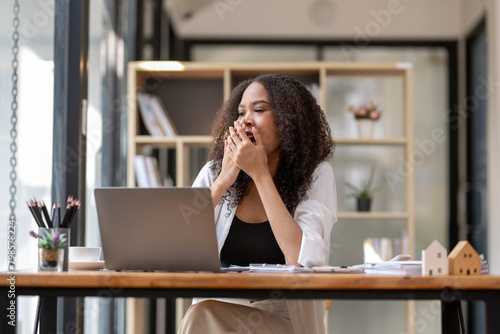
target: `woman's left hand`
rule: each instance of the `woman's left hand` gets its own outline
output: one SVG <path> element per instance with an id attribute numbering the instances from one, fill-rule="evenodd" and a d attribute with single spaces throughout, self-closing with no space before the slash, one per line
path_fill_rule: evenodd
<path id="1" fill-rule="evenodd" d="M 235 126 L 229 128 L 230 135 L 228 138 L 228 146 L 231 150 L 229 155 L 237 166 L 253 179 L 255 176 L 269 173 L 269 169 L 267 161 L 267 156 L 260 132 L 255 127 L 251 127 L 255 141 L 255 145 L 245 132 L 245 125 L 238 121 L 235 121 Z"/>

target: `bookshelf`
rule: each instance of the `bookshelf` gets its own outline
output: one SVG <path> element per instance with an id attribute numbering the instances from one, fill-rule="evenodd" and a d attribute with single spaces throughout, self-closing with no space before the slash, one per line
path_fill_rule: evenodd
<path id="1" fill-rule="evenodd" d="M 396 150 L 402 161 L 414 161 L 413 122 L 412 66 L 408 63 L 360 63 L 338 62 L 240 63 L 211 63 L 159 61 L 155 62 L 129 62 L 128 67 L 128 139 L 127 184 L 131 187 L 135 186 L 134 156 L 141 153 L 144 148 L 168 148 L 175 151 L 175 186 L 189 186 L 194 176 L 190 170 L 196 169 L 190 160 L 190 150 L 194 147 L 208 147 L 211 141 L 210 132 L 213 118 L 234 87 L 241 81 L 265 73 L 278 73 L 293 76 L 306 85 L 316 84 L 318 88 L 316 98 L 327 116 L 337 148 L 336 154 L 344 149 L 360 152 L 369 152 L 378 149 Z M 398 102 L 397 107 L 392 107 L 391 122 L 385 122 L 383 131 L 372 138 L 358 138 L 345 130 L 353 126 L 354 119 L 349 117 L 344 105 L 331 97 L 345 80 L 386 80 L 387 77 L 391 100 L 395 95 Z M 401 221 L 407 238 L 408 251 L 415 259 L 414 182 L 413 173 L 403 174 L 397 185 L 400 190 L 393 195 L 400 202 L 395 209 L 390 207 L 375 208 L 370 212 L 358 212 L 339 204 L 338 220 L 337 224 L 350 223 L 357 221 Z M 161 99 L 180 134 L 175 137 L 154 137 L 145 132 L 141 122 L 137 101 L 137 93 L 153 93 Z M 340 169 L 333 163 L 337 181 L 337 189 L 343 186 L 342 179 L 347 171 Z M 407 315 L 413 314 L 414 304 L 408 302 Z M 392 166 L 398 162 L 387 162 Z M 380 96 L 384 100 L 389 96 Z"/>

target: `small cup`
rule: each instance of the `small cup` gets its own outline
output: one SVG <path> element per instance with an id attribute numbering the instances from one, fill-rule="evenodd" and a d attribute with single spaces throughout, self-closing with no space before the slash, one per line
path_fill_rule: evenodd
<path id="1" fill-rule="evenodd" d="M 80 247 L 74 246 L 76 247 L 70 247 L 69 250 L 69 261 L 74 262 L 95 262 L 99 261 L 100 256 L 101 252 L 101 248 L 97 247 Z"/>

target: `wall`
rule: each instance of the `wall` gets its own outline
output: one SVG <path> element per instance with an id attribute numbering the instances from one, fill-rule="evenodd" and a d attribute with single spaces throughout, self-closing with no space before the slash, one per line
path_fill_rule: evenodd
<path id="1" fill-rule="evenodd" d="M 472 30 L 484 14 L 486 9 L 486 0 L 476 0 L 472 1 L 468 0 L 461 0 L 461 19 L 462 35 L 465 35 Z"/>

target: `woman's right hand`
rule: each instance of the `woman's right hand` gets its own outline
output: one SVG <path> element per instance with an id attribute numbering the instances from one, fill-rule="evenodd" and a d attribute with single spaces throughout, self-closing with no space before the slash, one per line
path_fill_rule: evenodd
<path id="1" fill-rule="evenodd" d="M 220 173 L 219 178 L 222 177 L 224 181 L 228 188 L 234 184 L 240 171 L 240 169 L 229 156 L 228 140 L 226 138 L 224 148 L 224 154 L 222 162 L 222 168 Z"/>
<path id="2" fill-rule="evenodd" d="M 238 175 L 241 169 L 235 165 L 233 161 L 228 155 L 228 143 L 226 138 L 224 146 L 224 154 L 222 162 L 221 172 L 211 187 L 211 191 L 213 206 L 215 207 L 229 187 L 231 187 L 236 181 Z"/>

